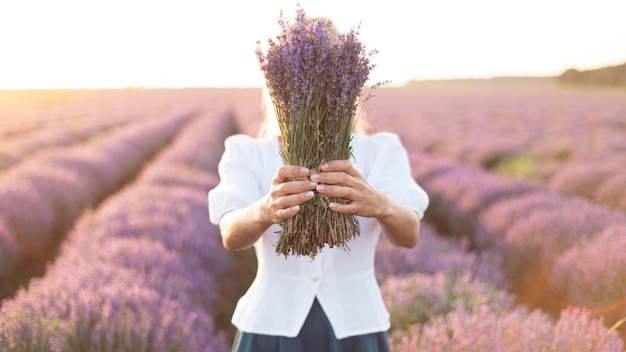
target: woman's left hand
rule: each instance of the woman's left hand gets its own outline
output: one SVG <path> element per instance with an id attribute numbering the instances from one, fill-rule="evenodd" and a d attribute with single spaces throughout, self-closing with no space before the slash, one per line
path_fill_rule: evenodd
<path id="1" fill-rule="evenodd" d="M 377 217 L 385 207 L 388 201 L 387 197 L 382 193 L 372 187 L 356 168 L 347 160 L 336 160 L 325 162 L 321 167 L 321 172 L 312 174 L 310 180 L 318 183 L 316 190 L 319 194 L 349 200 L 348 204 L 332 203 L 328 206 L 333 210 L 345 214 L 352 214 L 364 217 Z"/>

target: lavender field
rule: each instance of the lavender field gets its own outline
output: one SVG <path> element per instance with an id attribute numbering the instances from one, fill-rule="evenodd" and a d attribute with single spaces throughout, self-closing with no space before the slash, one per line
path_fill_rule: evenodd
<path id="1" fill-rule="evenodd" d="M 396 132 L 408 149 L 414 177 L 431 197 L 418 247 L 403 250 L 380 241 L 376 265 L 383 295 L 393 319 L 389 337 L 394 351 L 626 351 L 626 92 L 538 87 L 445 87 L 380 88 L 365 107 L 365 116 L 374 129 Z M 234 332 L 229 322 L 234 305 L 251 281 L 256 270 L 253 250 L 233 253 L 223 250 L 218 228 L 208 221 L 207 192 L 218 183 L 217 166 L 226 136 L 235 133 L 256 134 L 261 121 L 261 89 L 182 89 L 174 90 L 125 90 L 12 100 L 0 98 L 0 351 L 229 351 Z"/>

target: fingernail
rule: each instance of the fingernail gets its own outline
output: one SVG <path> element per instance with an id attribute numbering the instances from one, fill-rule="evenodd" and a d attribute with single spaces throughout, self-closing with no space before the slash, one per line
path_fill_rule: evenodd
<path id="1" fill-rule="evenodd" d="M 321 191 L 325 190 L 326 189 L 324 185 L 317 185 L 316 188 L 316 190 Z"/>
<path id="2" fill-rule="evenodd" d="M 310 177 L 311 180 L 315 180 L 319 179 L 320 175 L 319 177 L 319 174 L 312 174 Z"/>
<path id="3" fill-rule="evenodd" d="M 324 170 L 328 169 L 329 168 L 329 164 L 325 163 L 321 165 L 321 169 Z"/>
<path id="4" fill-rule="evenodd" d="M 336 208 L 336 203 L 331 202 L 330 204 L 329 202 L 329 207 L 332 208 Z"/>
<path id="5" fill-rule="evenodd" d="M 306 192 L 305 196 L 308 198 L 312 198 L 314 196 L 314 192 L 313 191 L 310 191 Z"/>
<path id="6" fill-rule="evenodd" d="M 309 169 L 304 167 L 303 166 L 300 170 L 301 174 L 307 174 L 309 173 Z"/>
<path id="7" fill-rule="evenodd" d="M 291 207 L 291 210 L 295 212 L 300 210 L 300 206 L 298 205 Z"/>
<path id="8" fill-rule="evenodd" d="M 318 185 L 317 182 L 310 182 L 309 186 L 312 187 L 316 187 Z"/>

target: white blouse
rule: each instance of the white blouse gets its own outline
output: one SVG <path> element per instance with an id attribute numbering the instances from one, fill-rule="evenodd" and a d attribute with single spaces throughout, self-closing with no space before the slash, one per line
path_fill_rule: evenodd
<path id="1" fill-rule="evenodd" d="M 284 256 L 274 252 L 280 226 L 272 225 L 254 245 L 258 263 L 257 274 L 249 289 L 239 300 L 231 321 L 241 331 L 268 335 L 297 336 L 316 297 L 328 318 L 338 339 L 358 335 L 389 330 L 389 314 L 384 304 L 374 272 L 374 260 L 375 248 L 381 232 L 380 226 L 375 219 L 358 217 L 361 229 L 361 235 L 348 243 L 350 252 L 326 246 L 313 260 L 307 256 Z M 257 201 L 269 192 L 272 179 L 283 162 L 279 154 L 279 143 L 277 139 L 258 139 L 240 134 L 225 139 L 225 150 L 219 165 L 220 183 L 208 193 L 210 221 L 217 225 L 225 212 L 245 207 Z M 396 133 L 379 133 L 369 136 L 353 135 L 352 146 L 355 166 L 373 187 L 383 192 L 393 200 L 412 209 L 422 218 L 429 202 L 427 194 L 412 177 L 407 153 Z"/>

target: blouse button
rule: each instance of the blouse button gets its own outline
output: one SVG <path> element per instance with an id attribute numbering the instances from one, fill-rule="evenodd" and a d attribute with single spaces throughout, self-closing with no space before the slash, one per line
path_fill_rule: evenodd
<path id="1" fill-rule="evenodd" d="M 313 282 L 315 282 L 319 281 L 320 277 L 320 275 L 316 273 L 315 273 L 313 274 L 312 274 L 311 278 Z"/>

